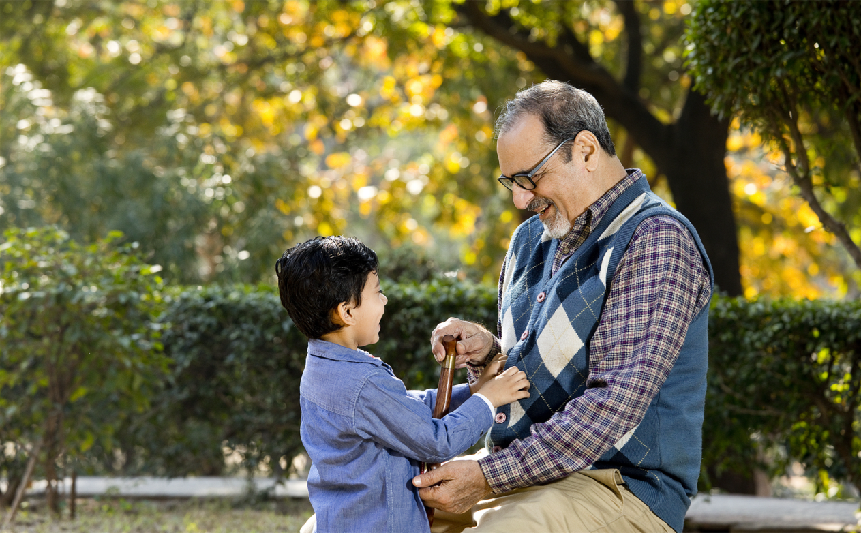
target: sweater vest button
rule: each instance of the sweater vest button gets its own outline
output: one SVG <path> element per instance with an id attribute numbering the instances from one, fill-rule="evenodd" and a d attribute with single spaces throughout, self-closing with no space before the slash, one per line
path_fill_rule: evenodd
<path id="1" fill-rule="evenodd" d="M 545 300 L 546 296 L 546 294 L 545 292 L 541 292 L 541 293 L 537 295 L 537 302 L 541 303 Z"/>
<path id="2" fill-rule="evenodd" d="M 495 415 L 495 422 L 497 423 L 501 423 L 505 422 L 507 418 L 505 414 L 500 412 Z"/>
<path id="3" fill-rule="evenodd" d="M 527 338 L 529 334 L 528 330 L 525 330 L 522 334 L 520 338 L 521 341 L 526 339 Z"/>

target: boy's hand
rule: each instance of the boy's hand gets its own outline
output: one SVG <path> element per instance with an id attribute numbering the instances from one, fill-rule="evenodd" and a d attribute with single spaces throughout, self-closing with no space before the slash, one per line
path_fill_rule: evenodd
<path id="1" fill-rule="evenodd" d="M 490 380 L 480 388 L 478 392 L 488 399 L 492 403 L 494 407 L 499 407 L 517 400 L 523 399 L 529 397 L 528 390 L 530 386 L 526 373 L 520 370 L 515 367 L 511 367 L 498 376 Z"/>
<path id="2" fill-rule="evenodd" d="M 479 378 L 473 383 L 470 386 L 471 393 L 474 394 L 480 390 L 482 386 L 502 372 L 507 361 L 507 355 L 500 353 L 495 356 L 491 361 L 483 370 Z"/>

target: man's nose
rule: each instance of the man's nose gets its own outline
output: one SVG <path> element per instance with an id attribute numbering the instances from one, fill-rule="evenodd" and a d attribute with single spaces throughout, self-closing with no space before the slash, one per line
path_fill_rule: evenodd
<path id="1" fill-rule="evenodd" d="M 529 203 L 534 196 L 533 191 L 525 189 L 515 184 L 512 189 L 513 201 L 516 208 L 521 209 L 526 209 Z"/>

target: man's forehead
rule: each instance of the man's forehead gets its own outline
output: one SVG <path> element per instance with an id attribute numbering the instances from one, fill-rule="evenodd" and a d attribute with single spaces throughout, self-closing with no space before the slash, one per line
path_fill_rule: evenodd
<path id="1" fill-rule="evenodd" d="M 497 143 L 497 150 L 501 166 L 516 166 L 526 164 L 534 165 L 537 161 L 536 156 L 539 160 L 544 154 L 546 141 L 544 128 L 539 118 L 533 115 L 526 115 L 516 121 L 512 126 L 499 136 Z M 508 169 L 513 172 L 518 172 L 527 168 Z"/>
<path id="2" fill-rule="evenodd" d="M 542 121 L 537 115 L 531 114 L 524 114 L 515 120 L 500 137 L 507 136 L 519 138 L 528 137 L 542 137 L 545 133 L 545 129 Z"/>

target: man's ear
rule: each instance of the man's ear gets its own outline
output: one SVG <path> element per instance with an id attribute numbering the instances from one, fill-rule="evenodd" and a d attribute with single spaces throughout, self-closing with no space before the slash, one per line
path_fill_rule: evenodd
<path id="1" fill-rule="evenodd" d="M 600 144 L 594 134 L 587 130 L 583 130 L 575 137 L 574 157 L 583 161 L 588 171 L 592 171 L 597 168 L 598 160 L 598 154 L 600 149 Z"/>
<path id="2" fill-rule="evenodd" d="M 342 327 L 352 325 L 355 321 L 355 320 L 351 312 L 352 307 L 345 302 L 341 302 L 336 308 L 331 311 L 331 319 L 334 324 Z"/>

